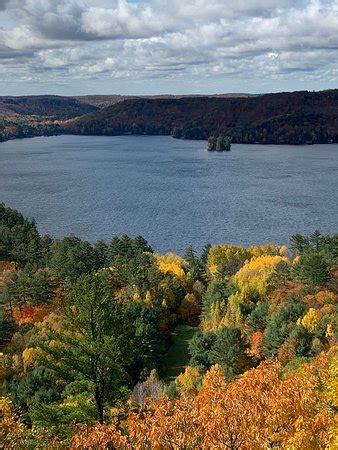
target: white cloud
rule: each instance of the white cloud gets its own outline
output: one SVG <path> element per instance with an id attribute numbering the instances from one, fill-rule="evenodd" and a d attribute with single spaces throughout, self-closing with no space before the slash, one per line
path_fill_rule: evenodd
<path id="1" fill-rule="evenodd" d="M 302 77 L 310 79 L 335 80 L 337 76 L 338 28 L 338 0 L 239 0 L 235 2 L 222 0 L 151 0 L 143 2 L 131 2 L 120 0 L 0 0 L 0 55 L 8 77 L 26 79 L 36 72 L 44 73 L 49 80 L 72 80 L 75 75 L 89 80 L 94 77 L 128 78 L 133 79 L 155 78 L 196 77 L 229 76 L 262 78 L 272 76 L 287 79 L 302 72 Z"/>

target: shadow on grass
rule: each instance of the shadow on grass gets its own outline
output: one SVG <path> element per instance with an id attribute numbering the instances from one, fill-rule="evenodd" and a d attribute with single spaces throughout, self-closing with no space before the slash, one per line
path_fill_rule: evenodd
<path id="1" fill-rule="evenodd" d="M 167 352 L 163 357 L 161 367 L 161 374 L 165 382 L 169 383 L 177 377 L 185 368 L 188 365 L 190 357 L 188 350 L 188 343 L 194 334 L 198 329 L 199 327 L 185 324 L 178 324 L 171 333 L 172 344 L 169 348 Z"/>

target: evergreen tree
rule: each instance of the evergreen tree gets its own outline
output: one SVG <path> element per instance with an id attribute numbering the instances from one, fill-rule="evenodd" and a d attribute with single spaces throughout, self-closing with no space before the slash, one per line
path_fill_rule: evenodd
<path id="1" fill-rule="evenodd" d="M 310 289 L 314 289 L 317 286 L 324 286 L 331 280 L 330 266 L 323 252 L 318 252 L 311 250 L 306 252 L 301 255 L 299 261 L 295 265 L 293 270 L 296 277 L 303 281 Z"/>
<path id="2" fill-rule="evenodd" d="M 228 280 L 213 280 L 209 282 L 207 289 L 203 297 L 202 302 L 202 317 L 206 317 L 210 314 L 212 307 L 216 302 L 220 302 L 224 301 L 225 303 L 231 292 L 232 287 Z"/>
<path id="3" fill-rule="evenodd" d="M 212 332 L 205 332 L 203 333 L 199 331 L 194 334 L 192 338 L 189 342 L 189 354 L 191 355 L 190 364 L 194 366 L 198 366 L 209 367 L 210 365 L 209 354 L 216 340 L 216 335 Z"/>
<path id="4" fill-rule="evenodd" d="M 192 246 L 188 246 L 190 247 L 187 247 L 184 254 L 184 258 L 188 263 L 188 270 L 190 274 L 195 278 L 193 279 L 201 279 L 203 274 L 203 265 L 200 259 L 196 254 Z"/>
<path id="5" fill-rule="evenodd" d="M 290 339 L 295 341 L 296 343 L 296 356 L 308 356 L 311 349 L 311 347 L 313 336 L 305 327 L 301 325 L 297 325 L 291 332 L 289 337 Z"/>
<path id="6" fill-rule="evenodd" d="M 12 278 L 5 283 L 1 297 L 2 302 L 12 307 L 14 305 L 22 306 L 26 303 L 29 303 L 34 306 L 37 306 L 41 304 L 50 302 L 55 297 L 54 288 L 51 278 L 51 273 L 47 270 L 32 271 L 27 265 L 26 268 L 14 274 Z"/>
<path id="7" fill-rule="evenodd" d="M 42 258 L 42 242 L 34 220 L 25 219 L 18 211 L 5 207 L 4 204 L 0 203 L 0 260 L 16 261 L 23 268 L 27 263 L 32 264 L 40 263 Z"/>
<path id="8" fill-rule="evenodd" d="M 259 301 L 256 306 L 250 314 L 247 319 L 247 325 L 249 329 L 250 332 L 263 331 L 266 327 L 268 322 L 269 316 L 269 306 L 268 302 L 263 301 Z"/>
<path id="9" fill-rule="evenodd" d="M 0 349 L 2 349 L 4 345 L 8 343 L 12 336 L 15 328 L 15 325 L 13 320 L 11 316 L 8 311 L 6 311 L 4 307 L 0 303 Z"/>
<path id="10" fill-rule="evenodd" d="M 152 253 L 153 250 L 146 240 L 142 236 L 138 236 L 133 239 L 126 235 L 120 237 L 114 236 L 108 246 L 106 254 L 106 262 L 108 265 L 113 264 L 117 257 L 124 259 L 128 259 L 133 258 L 142 254 L 143 253 Z"/>
<path id="11" fill-rule="evenodd" d="M 64 380 L 71 381 L 81 378 L 90 382 L 95 386 L 94 400 L 96 404 L 98 417 L 101 423 L 103 422 L 105 405 L 114 401 L 120 395 L 120 389 L 126 382 L 126 367 L 133 362 L 133 330 L 132 325 L 123 307 L 115 301 L 107 272 L 90 275 L 82 276 L 70 289 L 67 300 L 60 305 L 63 319 L 62 331 L 50 330 L 45 337 L 38 344 L 47 356 L 43 359 L 44 365 L 59 373 Z"/>
<path id="12" fill-rule="evenodd" d="M 27 411 L 34 404 L 51 403 L 59 399 L 60 395 L 57 390 L 55 376 L 52 371 L 47 369 L 44 367 L 38 367 L 30 372 L 22 379 L 15 375 L 11 381 L 10 386 L 10 391 L 12 399 L 15 405 L 19 406 L 23 411 Z"/>
<path id="13" fill-rule="evenodd" d="M 225 374 L 231 379 L 234 375 L 240 374 L 248 364 L 249 359 L 245 353 L 248 347 L 241 335 L 241 330 L 237 328 L 231 328 L 225 327 L 217 333 L 215 342 L 213 345 L 209 354 L 209 362 L 212 364 L 220 364 Z"/>
<path id="14" fill-rule="evenodd" d="M 94 248 L 91 244 L 74 236 L 70 236 L 54 242 L 50 250 L 50 255 L 49 266 L 59 280 L 68 280 L 73 282 L 82 275 L 92 273 L 100 267 L 100 260 L 103 256 L 98 254 L 98 247 Z"/>
<path id="15" fill-rule="evenodd" d="M 291 237 L 290 244 L 290 248 L 296 255 L 300 255 L 306 250 L 309 248 L 310 244 L 309 238 L 305 236 L 299 235 L 301 234 L 296 234 Z"/>
<path id="16" fill-rule="evenodd" d="M 274 356 L 278 353 L 279 348 L 288 337 L 295 326 L 296 320 L 303 315 L 305 311 L 305 304 L 296 298 L 290 298 L 287 304 L 273 313 L 267 327 L 263 342 L 263 348 L 265 355 L 269 357 Z"/>

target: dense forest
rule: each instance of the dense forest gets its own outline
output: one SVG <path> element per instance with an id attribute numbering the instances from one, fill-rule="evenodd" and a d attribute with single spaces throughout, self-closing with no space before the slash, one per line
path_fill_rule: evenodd
<path id="1" fill-rule="evenodd" d="M 207 139 L 213 135 L 218 136 L 222 134 L 229 136 L 233 143 L 288 144 L 309 144 L 338 142 L 338 89 L 318 92 L 310 92 L 306 91 L 260 95 L 236 94 L 208 96 L 165 96 L 143 97 L 104 96 L 64 97 L 50 96 L 0 97 L 0 141 L 14 138 L 64 134 L 109 135 L 141 134 L 158 135 L 170 135 L 176 138 L 187 139 Z"/>
<path id="2" fill-rule="evenodd" d="M 48 135 L 60 134 L 60 123 L 64 120 L 70 119 L 100 109 L 97 106 L 84 103 L 77 99 L 71 97 L 51 96 L 44 96 L 3 97 L 0 97 L 0 142 L 8 139 Z"/>
<path id="3" fill-rule="evenodd" d="M 171 135 L 176 138 L 191 139 L 206 139 L 210 136 L 224 134 L 230 136 L 233 143 L 296 144 L 338 142 L 338 90 L 317 92 L 301 92 L 270 94 L 244 98 L 227 98 L 203 97 L 172 99 L 140 99 L 128 100 L 73 120 L 65 124 L 64 131 L 76 134 L 115 135 L 132 134 Z"/>
<path id="4" fill-rule="evenodd" d="M 92 95 L 71 97 L 52 95 L 37 95 L 35 96 L 0 96 L 0 142 L 10 139 L 29 137 L 57 135 L 65 132 L 63 125 L 66 120 L 78 117 L 93 112 L 129 99 L 146 98 L 159 99 L 174 99 L 186 96 L 165 95 L 151 96 L 96 95 Z M 250 94 L 221 94 L 216 97 L 248 97 Z"/>
<path id="5" fill-rule="evenodd" d="M 337 347 L 338 235 L 325 236 L 316 231 L 310 236 L 294 235 L 288 248 L 271 244 L 247 248 L 228 244 L 207 245 L 199 255 L 190 247 L 181 255 L 170 253 L 160 255 L 141 237 L 113 236 L 109 243 L 99 241 L 93 244 L 71 236 L 56 241 L 50 236 L 41 236 L 34 221 L 25 218 L 18 212 L 0 205 L 0 332 L 1 360 L 0 439 L 2 448 L 11 449 L 252 449 L 282 448 L 289 449 L 314 449 L 335 448 L 335 423 L 337 408 Z"/>

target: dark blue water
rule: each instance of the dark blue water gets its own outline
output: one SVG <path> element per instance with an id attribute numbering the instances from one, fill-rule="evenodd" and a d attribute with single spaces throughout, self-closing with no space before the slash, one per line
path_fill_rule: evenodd
<path id="1" fill-rule="evenodd" d="M 27 216 L 35 218 L 42 233 L 49 233 L 57 237 L 74 234 L 91 241 L 103 238 L 107 241 L 115 234 L 143 235 L 159 251 L 181 251 L 190 244 L 199 249 L 208 242 L 223 242 L 247 245 L 266 242 L 287 243 L 293 233 L 309 233 L 318 228 L 323 233 L 338 232 L 338 145 L 288 146 L 233 145 L 230 153 L 207 153 L 205 142 L 176 140 L 169 137 L 130 136 L 126 137 L 101 137 L 59 136 L 10 141 L 0 144 L 0 201 L 23 212 Z"/>

